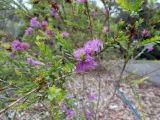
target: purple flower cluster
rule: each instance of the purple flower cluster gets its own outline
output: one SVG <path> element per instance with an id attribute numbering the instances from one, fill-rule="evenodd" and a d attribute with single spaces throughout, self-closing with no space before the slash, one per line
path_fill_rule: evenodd
<path id="1" fill-rule="evenodd" d="M 145 46 L 145 47 L 147 51 L 148 52 L 152 52 L 154 49 L 154 45 L 153 44 L 149 44 Z"/>
<path id="2" fill-rule="evenodd" d="M 66 118 L 70 120 L 74 118 L 74 114 L 75 114 L 74 110 L 70 109 L 67 109 L 66 112 Z"/>
<path id="3" fill-rule="evenodd" d="M 34 32 L 33 31 L 32 27 L 28 27 L 25 31 L 25 35 L 30 35 Z"/>
<path id="4" fill-rule="evenodd" d="M 13 50 L 16 51 L 23 51 L 28 49 L 29 48 L 29 44 L 24 42 L 20 42 L 19 40 L 14 40 L 16 41 L 13 41 L 11 45 Z"/>
<path id="5" fill-rule="evenodd" d="M 106 25 L 103 27 L 103 31 L 101 31 L 105 34 L 107 34 L 109 31 L 109 27 L 110 26 Z"/>
<path id="6" fill-rule="evenodd" d="M 87 120 L 91 120 L 92 114 L 91 112 L 87 111 L 86 113 L 85 111 L 85 116 Z"/>
<path id="7" fill-rule="evenodd" d="M 53 8 L 51 10 L 51 15 L 54 17 L 58 17 L 59 15 L 57 9 Z"/>
<path id="8" fill-rule="evenodd" d="M 76 71 L 79 73 L 85 72 L 96 68 L 97 64 L 94 60 L 90 60 L 92 61 L 89 61 L 85 62 L 87 61 L 82 61 L 77 64 L 76 67 Z"/>
<path id="9" fill-rule="evenodd" d="M 42 21 L 41 26 L 42 28 L 46 30 L 48 26 L 48 22 L 46 21 Z"/>
<path id="10" fill-rule="evenodd" d="M 30 20 L 30 27 L 29 27 L 25 30 L 25 35 L 31 35 L 33 33 L 33 28 L 39 28 L 41 26 L 40 22 L 37 20 L 37 17 L 35 17 Z M 34 27 L 32 28 L 32 27 Z"/>
<path id="11" fill-rule="evenodd" d="M 77 0 L 78 3 L 83 4 L 87 2 L 89 0 Z"/>
<path id="12" fill-rule="evenodd" d="M 41 62 L 33 59 L 34 58 L 27 58 L 27 63 L 34 67 L 41 66 L 39 65 L 43 65 L 45 64 Z"/>
<path id="13" fill-rule="evenodd" d="M 99 53 L 103 47 L 103 44 L 101 40 L 95 39 L 90 41 L 89 41 L 85 43 L 84 48 L 88 51 L 86 52 L 90 54 L 95 53 Z"/>
<path id="14" fill-rule="evenodd" d="M 53 30 L 48 30 L 47 29 L 46 34 L 51 37 L 55 34 L 51 31 Z"/>
<path id="15" fill-rule="evenodd" d="M 96 9 L 92 9 L 91 11 L 91 15 L 94 17 L 97 17 L 97 13 Z"/>
<path id="16" fill-rule="evenodd" d="M 45 31 L 47 35 L 52 36 L 52 34 L 53 36 L 52 31 L 48 30 L 48 21 L 46 21 L 46 20 L 41 22 L 39 21 L 38 21 L 37 17 L 33 17 L 30 21 L 30 27 L 28 27 L 25 31 L 25 35 L 31 35 L 33 32 L 33 28 L 39 28 Z"/>
<path id="17" fill-rule="evenodd" d="M 141 32 L 141 36 L 144 38 L 151 36 L 150 35 L 149 31 L 146 29 L 145 29 Z"/>
<path id="18" fill-rule="evenodd" d="M 94 59 L 93 55 L 94 55 L 100 52 L 103 47 L 103 45 L 102 41 L 98 40 L 99 39 L 95 39 L 90 41 L 89 41 L 85 43 L 83 48 L 80 48 L 76 50 L 73 54 L 73 55 L 75 59 L 78 63 L 76 65 L 76 70 L 78 73 L 82 73 L 96 68 L 97 64 Z"/>
<path id="19" fill-rule="evenodd" d="M 67 99 L 71 99 L 75 97 L 73 95 L 69 95 L 68 94 Z"/>
<path id="20" fill-rule="evenodd" d="M 15 53 L 13 52 L 12 51 L 9 55 L 10 58 L 14 59 L 15 57 Z"/>
<path id="21" fill-rule="evenodd" d="M 88 96 L 88 99 L 91 101 L 95 101 L 97 98 L 97 96 L 95 95 L 92 95 Z"/>
<path id="22" fill-rule="evenodd" d="M 35 17 L 31 19 L 30 22 L 30 26 L 35 28 L 39 28 L 41 25 L 39 21 L 38 22 L 37 17 Z"/>
<path id="23" fill-rule="evenodd" d="M 69 33 L 67 32 L 62 32 L 61 35 L 63 38 L 68 38 L 69 37 Z"/>

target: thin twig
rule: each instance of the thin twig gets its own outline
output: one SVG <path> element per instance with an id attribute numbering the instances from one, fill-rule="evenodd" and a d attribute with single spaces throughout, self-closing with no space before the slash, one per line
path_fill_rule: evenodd
<path id="1" fill-rule="evenodd" d="M 99 80 L 98 85 L 98 97 L 96 109 L 95 116 L 95 120 L 97 120 L 97 114 L 99 106 L 101 93 L 101 79 L 99 74 L 98 76 Z"/>
<path id="2" fill-rule="evenodd" d="M 90 13 L 88 3 L 87 1 L 85 5 L 86 5 L 88 20 L 89 18 L 89 28 L 90 26 L 89 30 L 90 29 L 91 36 L 93 39 L 93 35 L 92 28 L 93 30 L 92 26 L 92 23 Z"/>
<path id="3" fill-rule="evenodd" d="M 143 50 L 142 48 L 142 51 L 137 55 L 132 59 L 135 60 L 143 54 L 146 49 L 145 47 Z"/>
<path id="4" fill-rule="evenodd" d="M 123 65 L 123 67 L 121 71 L 120 75 L 118 79 L 118 83 L 117 81 L 118 84 L 115 85 L 113 84 L 115 88 L 114 89 L 113 93 L 109 99 L 108 103 L 106 104 L 105 109 L 108 109 L 109 105 L 110 104 L 112 99 L 113 99 L 116 94 L 117 89 L 119 89 L 119 82 L 121 81 L 123 74 L 125 70 L 125 68 L 128 62 L 126 61 Z M 115 67 L 118 65 L 113 65 Z M 114 82 L 116 82 L 115 80 Z"/>
<path id="5" fill-rule="evenodd" d="M 22 100 L 28 96 L 29 96 L 33 93 L 41 89 L 38 87 L 32 90 L 27 93 L 26 94 L 26 95 L 18 99 L 14 102 L 9 105 L 5 108 L 0 111 L 0 115 L 1 114 L 10 108 L 14 106 L 14 105 Z"/>
<path id="6" fill-rule="evenodd" d="M 106 2 L 103 0 L 100 1 L 102 2 L 105 9 L 105 11 L 104 12 L 108 11 L 108 15 L 106 15 L 103 25 L 104 27 L 108 19 L 108 27 L 110 27 L 110 4 L 108 4 L 109 6 L 107 9 Z M 102 33 L 101 31 L 99 34 L 99 38 L 102 34 Z M 109 1 L 109 3 L 110 3 L 110 2 Z M 105 14 L 106 13 L 104 13 L 104 14 Z"/>
<path id="7" fill-rule="evenodd" d="M 82 96 L 83 94 L 82 103 L 82 107 L 84 115 L 85 117 L 85 112 L 86 114 L 85 109 L 84 103 L 85 95 L 85 75 L 83 73 L 82 78 Z"/>

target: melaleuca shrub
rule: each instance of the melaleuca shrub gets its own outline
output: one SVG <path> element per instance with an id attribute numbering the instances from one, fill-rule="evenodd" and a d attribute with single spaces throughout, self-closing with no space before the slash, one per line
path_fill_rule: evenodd
<path id="1" fill-rule="evenodd" d="M 136 13 L 128 11 L 128 13 L 133 20 L 133 24 L 127 23 L 122 19 L 115 23 L 119 15 L 116 19 L 116 14 L 112 13 L 112 5 L 115 7 L 113 3 L 106 4 L 103 0 L 104 8 L 97 7 L 94 3 L 87 0 L 59 0 L 55 1 L 45 0 L 37 0 L 36 2 L 30 1 L 32 8 L 27 10 L 23 9 L 22 11 L 16 10 L 20 13 L 17 16 L 22 19 L 23 23 L 22 27 L 25 28 L 18 37 L 19 38 L 13 40 L 9 43 L 4 43 L 0 53 L 3 59 L 0 61 L 5 69 L 0 74 L 6 73 L 2 76 L 5 81 L 2 85 L 5 86 L 10 86 L 13 90 L 8 89 L 3 91 L 3 95 L 7 93 L 6 99 L 12 99 L 19 102 L 16 108 L 18 111 L 32 105 L 37 102 L 44 102 L 49 101 L 49 108 L 53 113 L 55 119 L 73 119 L 80 115 L 81 118 L 92 119 L 96 112 L 95 101 L 98 100 L 96 93 L 88 93 L 89 107 L 93 109 L 93 111 L 89 110 L 81 110 L 81 108 L 76 108 L 78 100 L 65 86 L 66 78 L 74 73 L 82 75 L 96 69 L 100 62 L 100 57 L 104 57 L 106 61 L 112 60 L 113 56 L 115 56 L 115 49 L 119 54 L 114 59 L 120 59 L 124 60 L 125 66 L 130 59 L 135 56 L 135 51 L 142 46 L 149 52 L 153 51 L 153 45 L 148 43 L 156 41 L 160 38 L 156 36 L 152 38 L 149 29 L 144 28 L 141 30 L 141 25 L 144 21 L 142 18 L 138 17 Z M 120 76 L 115 87 L 118 88 L 122 77 Z M 123 74 L 124 70 L 120 73 Z M 8 72 L 9 70 L 12 74 Z M 127 8 L 123 8 L 126 9 L 131 9 Z M 2 100 L 3 103 L 5 100 Z"/>

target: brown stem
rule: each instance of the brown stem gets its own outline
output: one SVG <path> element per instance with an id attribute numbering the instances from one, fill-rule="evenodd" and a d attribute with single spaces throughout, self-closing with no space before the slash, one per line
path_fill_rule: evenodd
<path id="1" fill-rule="evenodd" d="M 111 101 L 114 97 L 116 94 L 116 90 L 118 86 L 118 89 L 120 85 L 119 85 L 122 78 L 124 72 L 127 64 L 128 63 L 128 59 L 127 61 L 126 59 L 123 65 L 122 69 L 120 73 L 120 75 L 117 82 L 116 86 L 114 86 L 115 88 L 112 95 L 109 100 L 109 101 L 106 105 L 105 109 L 108 109 L 109 105 Z M 115 82 L 116 82 L 116 81 L 115 80 Z"/>
<path id="2" fill-rule="evenodd" d="M 108 14 L 105 18 L 103 25 L 104 27 L 108 19 L 108 26 L 110 29 L 110 3 L 109 5 L 108 3 L 109 7 L 108 9 L 104 0 L 101 0 L 101 1 L 103 4 L 106 11 L 108 10 Z M 99 38 L 102 34 L 102 33 L 101 31 L 99 34 Z"/>
<path id="3" fill-rule="evenodd" d="M 92 39 L 93 37 L 93 33 L 92 28 L 93 30 L 92 23 L 90 13 L 88 3 L 87 1 L 85 5 L 86 5 L 87 14 L 89 21 L 89 27 L 91 35 Z"/>

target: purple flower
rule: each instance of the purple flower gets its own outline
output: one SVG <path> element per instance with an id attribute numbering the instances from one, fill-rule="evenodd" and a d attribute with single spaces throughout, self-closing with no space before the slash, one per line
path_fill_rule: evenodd
<path id="1" fill-rule="evenodd" d="M 91 101 L 95 101 L 97 98 L 97 96 L 95 95 L 91 95 L 87 98 Z"/>
<path id="2" fill-rule="evenodd" d="M 11 52 L 9 55 L 10 58 L 14 59 L 15 57 L 15 53 Z"/>
<path id="3" fill-rule="evenodd" d="M 39 20 L 38 22 L 37 17 L 35 17 L 31 19 L 30 22 L 30 26 L 33 27 L 37 28 L 41 26 Z"/>
<path id="4" fill-rule="evenodd" d="M 148 52 L 152 52 L 154 49 L 153 45 L 154 46 L 153 44 L 149 44 L 145 46 L 145 47 L 147 51 Z"/>
<path id="5" fill-rule="evenodd" d="M 64 101 L 61 101 L 59 105 L 61 106 L 59 107 L 63 110 L 66 110 L 67 108 Z"/>
<path id="6" fill-rule="evenodd" d="M 48 25 L 48 22 L 47 21 L 43 21 L 41 24 L 41 26 L 43 29 L 47 29 Z"/>
<path id="7" fill-rule="evenodd" d="M 39 61 L 37 61 L 32 58 L 27 58 L 27 63 L 31 65 L 32 66 L 36 67 L 37 66 L 43 65 L 45 64 Z"/>
<path id="8" fill-rule="evenodd" d="M 29 44 L 24 42 L 20 42 L 19 40 L 14 40 L 16 41 L 13 41 L 11 45 L 14 50 L 16 51 L 20 51 L 27 50 L 29 48 Z"/>
<path id="9" fill-rule="evenodd" d="M 85 114 L 87 120 L 91 120 L 91 115 L 92 117 L 91 112 L 87 111 Z"/>
<path id="10" fill-rule="evenodd" d="M 151 36 L 150 35 L 149 31 L 145 29 L 141 32 L 141 36 L 144 38 Z"/>
<path id="11" fill-rule="evenodd" d="M 28 27 L 25 31 L 25 35 L 30 35 L 34 32 L 33 31 L 32 27 Z"/>
<path id="12" fill-rule="evenodd" d="M 52 8 L 51 11 L 51 15 L 54 17 L 58 17 L 59 16 L 58 11 L 54 8 Z"/>
<path id="13" fill-rule="evenodd" d="M 110 26 L 106 25 L 103 27 L 103 31 L 101 31 L 105 34 L 107 34 L 109 31 L 109 27 Z"/>
<path id="14" fill-rule="evenodd" d="M 75 114 L 74 110 L 70 109 L 66 110 L 66 118 L 69 119 L 73 119 L 74 118 L 74 114 Z"/>
<path id="15" fill-rule="evenodd" d="M 91 15 L 94 17 L 98 16 L 97 15 L 97 13 L 95 9 L 92 9 L 91 11 Z"/>
<path id="16" fill-rule="evenodd" d="M 99 39 L 95 39 L 90 41 L 89 41 L 85 44 L 83 48 L 77 49 L 73 54 L 74 57 L 78 63 L 76 65 L 76 70 L 78 73 L 82 73 L 96 68 L 97 64 L 94 60 L 93 56 L 95 52 L 96 53 L 101 52 L 99 51 L 103 48 L 103 44 L 102 41 L 98 40 Z"/>
<path id="17" fill-rule="evenodd" d="M 48 36 L 52 37 L 53 35 L 53 34 L 52 30 L 47 30 L 46 32 Z"/>
<path id="18" fill-rule="evenodd" d="M 85 48 L 79 48 L 81 49 L 77 49 L 74 53 L 73 55 L 74 57 L 78 62 L 76 65 L 76 71 L 79 73 L 85 72 L 96 68 L 97 64 L 94 60 L 93 57 L 88 54 Z"/>
<path id="19" fill-rule="evenodd" d="M 61 35 L 63 38 L 68 38 L 69 37 L 69 33 L 67 32 L 62 32 Z"/>
<path id="20" fill-rule="evenodd" d="M 7 92 L 6 91 L 7 96 L 11 97 L 12 96 L 15 94 L 11 91 Z"/>
<path id="21" fill-rule="evenodd" d="M 78 62 L 78 64 L 76 64 L 76 69 L 77 73 L 81 73 L 86 72 L 92 70 L 96 68 L 97 64 L 94 60 L 90 60 L 92 61 L 86 61 Z"/>
<path id="22" fill-rule="evenodd" d="M 86 55 L 86 50 L 84 48 L 80 48 L 76 50 L 73 54 L 74 58 L 78 61 L 81 61 L 85 59 Z"/>
<path id="23" fill-rule="evenodd" d="M 76 69 L 77 73 L 81 73 L 86 72 L 90 70 L 92 70 L 96 68 L 97 64 L 94 60 L 95 59 L 91 56 L 90 55 L 91 51 L 89 48 L 89 51 L 87 47 L 87 49 L 85 48 L 79 48 L 81 49 L 77 49 L 73 54 L 74 58 L 76 59 L 78 63 L 76 65 Z"/>
<path id="24" fill-rule="evenodd" d="M 78 3 L 83 4 L 87 2 L 89 0 L 77 0 Z"/>
<path id="25" fill-rule="evenodd" d="M 84 44 L 84 48 L 85 48 L 88 54 L 96 53 L 100 52 L 103 47 L 103 44 L 101 40 L 95 39 L 90 41 L 89 41 Z"/>
<path id="26" fill-rule="evenodd" d="M 67 99 L 71 99 L 75 97 L 73 95 L 69 95 L 68 94 Z"/>

